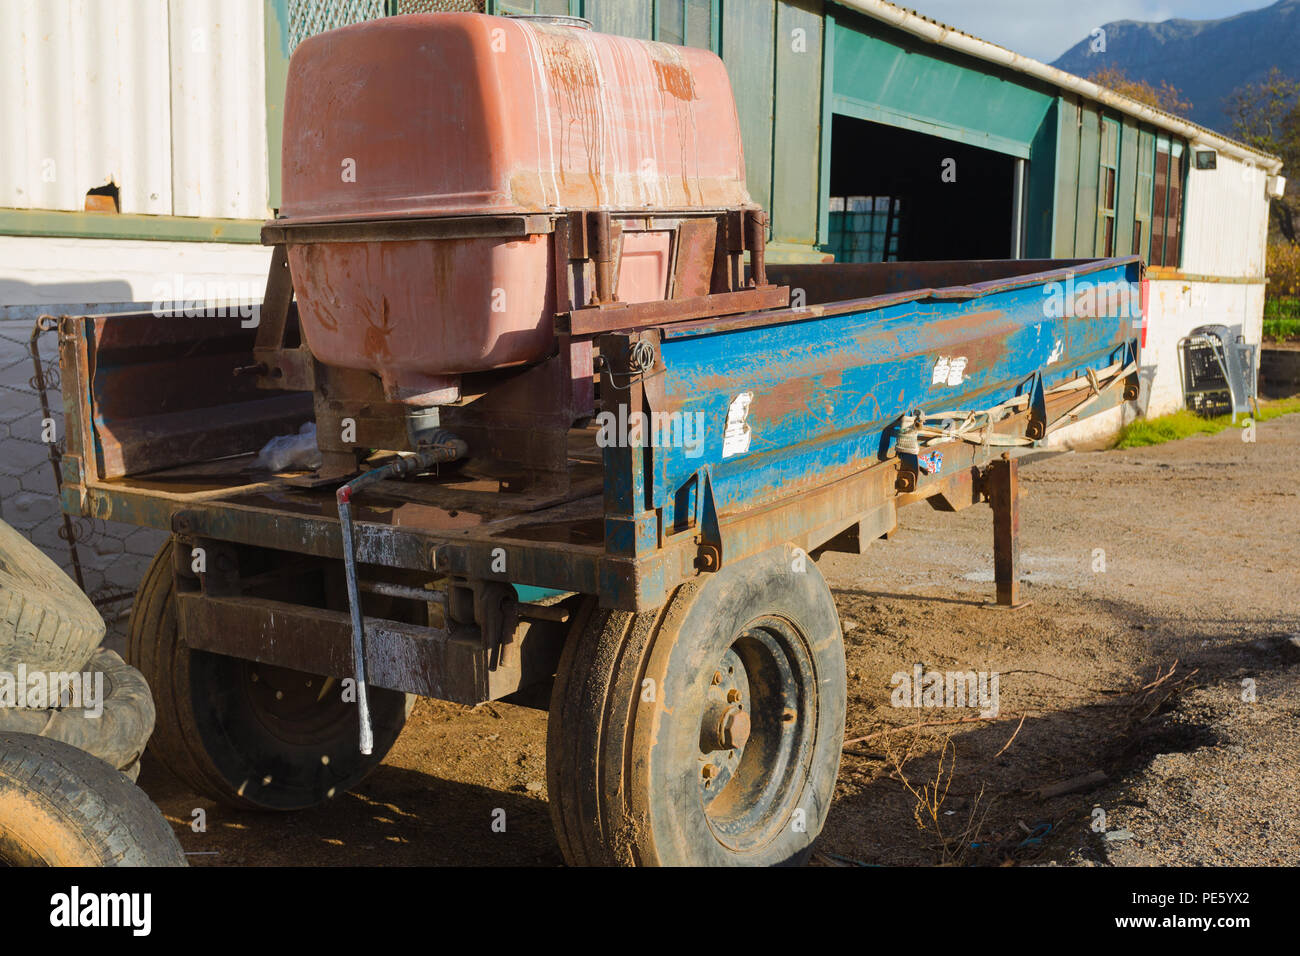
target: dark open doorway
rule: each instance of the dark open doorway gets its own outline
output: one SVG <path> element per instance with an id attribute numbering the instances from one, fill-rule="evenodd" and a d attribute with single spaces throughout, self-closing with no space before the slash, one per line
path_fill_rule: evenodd
<path id="1" fill-rule="evenodd" d="M 838 261 L 854 262 L 1013 258 L 1012 231 L 1017 160 L 1012 156 L 897 127 L 835 115 L 832 130 L 830 233 L 828 247 Z"/>

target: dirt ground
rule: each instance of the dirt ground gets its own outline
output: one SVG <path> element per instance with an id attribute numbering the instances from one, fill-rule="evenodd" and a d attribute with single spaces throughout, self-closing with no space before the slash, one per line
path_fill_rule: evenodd
<path id="1" fill-rule="evenodd" d="M 1300 441 L 1300 414 L 1260 424 L 1253 444 L 1235 430 L 1146 449 L 1067 454 L 1023 466 L 1021 532 L 1024 609 L 1002 612 L 981 607 L 991 593 L 991 515 L 985 505 L 946 515 L 920 505 L 903 510 L 899 534 L 861 556 L 829 555 L 820 564 L 835 593 L 844 626 L 849 676 L 848 737 L 835 800 L 814 860 L 824 865 L 976 863 L 1297 865 L 1300 855 L 1300 653 L 1287 639 L 1300 631 L 1300 501 L 1293 455 Z M 315 811 L 279 816 L 231 811 L 193 796 L 148 757 L 139 782 L 162 807 L 195 865 L 267 864 L 360 865 L 551 865 L 561 863 L 545 804 L 545 713 L 499 703 L 468 708 L 422 700 L 386 763 L 355 792 Z M 998 673 L 998 719 L 974 720 L 977 710 L 891 708 L 891 676 L 920 662 L 928 669 Z M 206 833 L 189 828 L 196 807 L 206 810 Z M 506 811 L 506 832 L 491 829 L 496 809 Z"/>

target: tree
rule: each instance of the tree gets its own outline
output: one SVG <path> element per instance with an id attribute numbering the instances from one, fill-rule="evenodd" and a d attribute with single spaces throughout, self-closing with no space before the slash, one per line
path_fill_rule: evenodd
<path id="1" fill-rule="evenodd" d="M 1191 111 L 1193 104 L 1182 99 L 1181 91 L 1166 81 L 1161 81 L 1159 87 L 1142 80 L 1129 78 L 1123 69 L 1111 64 L 1094 72 L 1087 79 L 1092 82 L 1138 101 L 1175 115 L 1184 116 Z"/>
<path id="2" fill-rule="evenodd" d="M 1231 118 L 1234 135 L 1248 146 L 1283 158 L 1285 171 L 1300 170 L 1300 83 L 1292 79 L 1275 66 L 1263 80 L 1237 88 L 1227 99 L 1226 111 Z M 1291 243 L 1297 242 L 1297 228 L 1300 209 L 1295 190 L 1289 182 L 1284 197 L 1271 203 L 1271 217 L 1279 232 Z"/>

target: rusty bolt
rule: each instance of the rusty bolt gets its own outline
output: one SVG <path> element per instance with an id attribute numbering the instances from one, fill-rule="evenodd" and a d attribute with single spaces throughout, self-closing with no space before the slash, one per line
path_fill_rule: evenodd
<path id="1" fill-rule="evenodd" d="M 712 571 L 717 570 L 720 564 L 720 555 L 717 548 L 711 545 L 701 545 L 698 554 L 696 561 L 697 568 L 703 571 Z"/>
<path id="2" fill-rule="evenodd" d="M 702 769 L 702 776 L 706 781 L 714 779 L 717 774 L 717 768 L 711 763 L 705 765 Z"/>
<path id="3" fill-rule="evenodd" d="M 737 689 L 733 688 L 727 692 L 727 701 L 730 703 L 735 703 L 739 702 L 741 697 L 740 693 Z"/>
<path id="4" fill-rule="evenodd" d="M 742 748 L 749 738 L 751 730 L 751 723 L 748 714 L 738 706 L 734 706 L 727 709 L 720 723 L 719 736 L 724 749 L 735 749 Z"/>
<path id="5" fill-rule="evenodd" d="M 720 671 L 715 671 L 711 683 L 715 686 L 721 684 L 722 680 L 722 676 Z"/>

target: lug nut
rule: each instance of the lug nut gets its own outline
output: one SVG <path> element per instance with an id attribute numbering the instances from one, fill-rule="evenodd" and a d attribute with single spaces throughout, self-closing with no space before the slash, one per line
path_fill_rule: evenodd
<path id="1" fill-rule="evenodd" d="M 705 765 L 702 769 L 702 775 L 705 780 L 711 780 L 715 778 L 717 773 L 717 768 L 711 763 Z"/>
<path id="2" fill-rule="evenodd" d="M 748 740 L 751 730 L 751 722 L 747 713 L 738 706 L 728 707 L 721 720 L 719 730 L 719 738 L 722 744 L 722 749 L 732 750 L 742 748 Z"/>
<path id="3" fill-rule="evenodd" d="M 741 697 L 740 693 L 737 689 L 733 688 L 727 692 L 727 701 L 730 703 L 736 703 L 740 701 Z"/>

